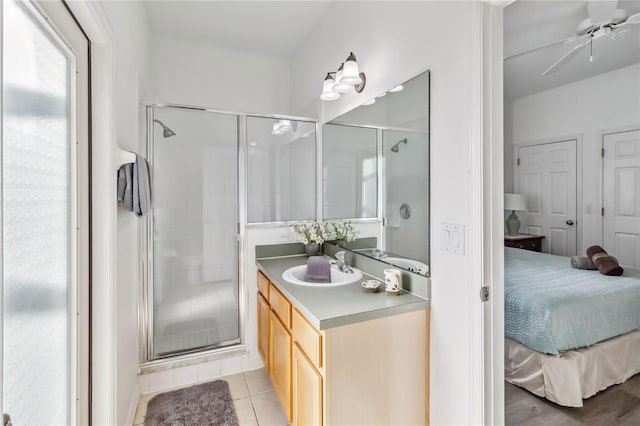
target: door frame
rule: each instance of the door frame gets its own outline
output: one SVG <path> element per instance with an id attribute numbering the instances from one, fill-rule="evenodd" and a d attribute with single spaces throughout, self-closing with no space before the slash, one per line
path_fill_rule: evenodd
<path id="1" fill-rule="evenodd" d="M 576 226 L 576 253 L 580 253 L 583 249 L 582 245 L 583 239 L 583 190 L 583 134 L 573 134 L 568 136 L 547 138 L 540 140 L 522 143 L 513 143 L 513 174 L 514 190 L 519 187 L 519 171 L 517 163 L 519 156 L 519 148 L 528 147 L 543 145 L 547 145 L 575 140 L 576 142 Z"/>
<path id="2" fill-rule="evenodd" d="M 68 306 L 69 336 L 68 361 L 70 369 L 68 377 L 69 407 L 69 421 L 73 424 L 86 424 L 90 423 L 91 403 L 91 357 L 90 353 L 91 331 L 90 299 L 91 295 L 91 188 L 90 182 L 91 168 L 91 66 L 90 41 L 85 32 L 64 0 L 53 2 L 38 0 L 21 1 L 21 6 L 33 20 L 67 56 L 69 65 L 68 76 L 69 80 L 68 95 L 70 100 L 67 111 L 71 118 L 69 125 L 69 193 L 69 286 L 67 300 Z M 0 339 L 2 339 L 3 305 L 3 292 L 0 284 Z M 0 407 L 2 407 L 3 387 L 0 381 Z M 0 112 L 0 141 L 2 139 L 2 127 L 3 117 Z M 0 208 L 0 235 L 3 227 L 2 212 Z M 2 78 L 2 60 L 0 56 L 0 82 Z M 3 18 L 3 8 L 0 6 L 0 23 Z M 82 44 L 81 49 L 86 51 L 78 51 L 76 43 Z M 2 52 L 2 36 L 0 32 L 0 52 Z M 0 90 L 0 111 L 3 99 Z M 0 274 L 2 274 L 2 262 L 0 262 Z M 2 255 L 2 248 L 0 244 L 0 260 Z M 0 351 L 0 363 L 3 356 Z M 78 72 L 82 69 L 86 74 Z M 0 162 L 2 157 L 0 149 Z"/>
<path id="3" fill-rule="evenodd" d="M 604 140 L 605 136 L 632 131 L 640 130 L 640 121 L 636 124 L 633 124 L 605 129 L 598 132 L 598 136 L 601 150 L 604 150 Z M 605 189 L 604 184 L 605 175 L 604 170 L 604 165 L 605 157 L 601 154 L 599 163 L 600 171 L 599 169 L 600 177 L 599 182 L 600 186 L 599 195 L 599 201 L 601 208 L 604 208 L 604 193 Z M 598 216 L 600 223 L 599 230 L 600 228 L 600 244 L 604 245 L 605 234 L 604 223 L 604 217 L 600 214 Z"/>
<path id="4" fill-rule="evenodd" d="M 89 39 L 90 51 L 90 137 L 92 142 L 90 156 L 91 169 L 90 230 L 91 294 L 90 307 L 91 325 L 90 336 L 91 380 L 89 392 L 90 404 L 90 424 L 117 424 L 116 388 L 118 383 L 116 322 L 117 316 L 115 303 L 116 251 L 116 219 L 117 207 L 114 195 L 116 191 L 115 166 L 116 143 L 115 138 L 115 105 L 114 36 L 104 11 L 99 3 L 89 0 L 65 1 L 65 3 Z M 133 418 L 138 401 L 132 401 L 129 418 Z"/>

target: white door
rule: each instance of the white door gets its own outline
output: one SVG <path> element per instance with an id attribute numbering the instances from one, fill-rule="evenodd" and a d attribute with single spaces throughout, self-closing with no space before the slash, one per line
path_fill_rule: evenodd
<path id="1" fill-rule="evenodd" d="M 577 254 L 577 226 L 576 221 L 577 199 L 577 192 L 576 139 L 558 142 L 520 147 L 518 153 L 518 192 L 525 195 L 527 212 L 520 215 L 522 233 L 546 236 L 542 241 L 542 251 L 548 253 L 564 256 L 572 256 Z"/>
<path id="2" fill-rule="evenodd" d="M 604 156 L 603 161 L 603 241 L 604 249 L 617 258 L 621 264 L 627 266 L 640 267 L 640 130 L 603 135 Z"/>
<path id="3" fill-rule="evenodd" d="M 88 424 L 89 381 L 88 320 L 89 263 L 88 104 L 88 41 L 62 1 L 34 2 L 2 0 L 2 35 L 1 186 L 1 297 L 0 332 L 2 336 L 0 398 L 1 412 L 10 416 L 12 425 L 45 425 Z"/>

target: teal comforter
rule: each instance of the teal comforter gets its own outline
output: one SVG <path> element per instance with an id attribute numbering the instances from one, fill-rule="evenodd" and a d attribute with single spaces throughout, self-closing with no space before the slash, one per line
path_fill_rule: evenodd
<path id="1" fill-rule="evenodd" d="M 570 267 L 570 258 L 505 247 L 505 336 L 539 352 L 557 355 L 560 351 L 589 346 L 612 337 L 640 328 L 640 280 L 634 278 L 605 276 L 596 271 L 578 270 Z"/>

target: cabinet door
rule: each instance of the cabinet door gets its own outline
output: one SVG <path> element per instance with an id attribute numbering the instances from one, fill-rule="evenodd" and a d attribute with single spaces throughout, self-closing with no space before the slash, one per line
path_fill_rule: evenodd
<path id="1" fill-rule="evenodd" d="M 293 407 L 293 424 L 297 426 L 309 426 L 322 425 L 322 413 L 323 409 L 322 392 L 322 377 L 316 370 L 311 362 L 296 343 L 293 349 L 293 362 L 292 366 L 293 378 L 293 399 L 292 403 Z"/>
<path id="2" fill-rule="evenodd" d="M 269 360 L 270 364 L 269 371 L 275 391 L 280 401 L 289 422 L 291 422 L 291 352 L 292 340 L 288 330 L 281 322 L 279 318 L 271 310 L 269 325 Z"/>
<path id="3" fill-rule="evenodd" d="M 269 360 L 269 304 L 262 295 L 263 294 L 258 293 L 257 298 L 257 311 L 258 333 L 258 349 L 268 373 L 270 369 Z"/>

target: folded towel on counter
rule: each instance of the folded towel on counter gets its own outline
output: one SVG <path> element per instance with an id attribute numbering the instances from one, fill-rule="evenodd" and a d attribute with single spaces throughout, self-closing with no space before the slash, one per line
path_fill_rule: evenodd
<path id="1" fill-rule="evenodd" d="M 571 265 L 572 267 L 577 269 L 592 270 L 596 270 L 598 269 L 593 263 L 590 258 L 589 258 L 585 256 L 575 256 L 571 257 Z"/>
<path id="2" fill-rule="evenodd" d="M 149 169 L 147 161 L 142 157 L 136 154 L 136 162 L 122 165 L 118 171 L 117 188 L 117 201 L 122 203 L 126 210 L 134 212 L 137 216 L 144 216 L 151 208 L 151 189 Z"/>
<path id="3" fill-rule="evenodd" d="M 596 253 L 592 258 L 593 263 L 596 265 L 600 273 L 605 275 L 614 276 L 618 276 L 622 275 L 624 271 L 615 258 L 611 256 L 606 253 Z"/>
<path id="4" fill-rule="evenodd" d="M 331 273 L 330 269 L 331 267 L 329 259 L 323 256 L 311 256 L 308 261 L 307 266 L 306 277 L 306 281 L 310 282 L 319 283 L 331 283 Z"/>

